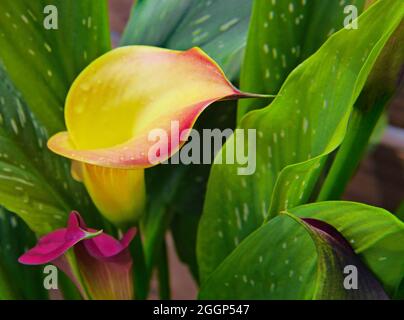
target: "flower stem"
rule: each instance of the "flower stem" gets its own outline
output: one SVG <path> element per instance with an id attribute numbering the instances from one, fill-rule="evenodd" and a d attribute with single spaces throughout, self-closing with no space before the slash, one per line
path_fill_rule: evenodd
<path id="1" fill-rule="evenodd" d="M 141 237 L 140 228 L 137 228 L 137 233 L 133 241 L 133 245 L 130 246 L 132 256 L 134 260 L 133 270 L 134 276 L 134 280 L 135 296 L 137 300 L 144 300 L 147 298 L 149 289 L 149 282 L 150 276 L 148 272 L 146 267 L 143 246 Z"/>
<path id="2" fill-rule="evenodd" d="M 164 241 L 162 244 L 161 248 L 161 252 L 157 262 L 157 266 L 159 285 L 159 291 L 160 299 L 164 300 L 168 300 L 171 299 L 170 278 L 169 274 L 168 261 L 166 242 Z"/>
<path id="3" fill-rule="evenodd" d="M 20 298 L 18 296 L 15 292 L 12 285 L 9 280 L 9 276 L 6 273 L 1 264 L 0 265 L 0 300 L 9 300 L 16 299 Z"/>
<path id="4" fill-rule="evenodd" d="M 72 280 L 74 284 L 78 287 L 78 289 L 84 300 L 92 300 L 92 298 L 89 293 L 87 289 L 85 281 L 83 279 L 78 267 L 77 260 L 75 254 L 73 250 L 68 250 L 64 256 L 64 257 L 60 258 L 60 264 L 56 264 L 59 268 L 63 270 L 64 268 L 62 267 L 64 264 L 63 262 L 65 259 L 66 263 L 65 269 L 64 271 Z"/>
<path id="5" fill-rule="evenodd" d="M 346 136 L 338 151 L 318 197 L 317 201 L 337 200 L 341 198 L 350 180 L 367 150 L 369 139 L 390 97 L 388 96 L 383 96 L 369 104 L 359 101 L 361 108 L 355 107 L 352 113 Z"/>

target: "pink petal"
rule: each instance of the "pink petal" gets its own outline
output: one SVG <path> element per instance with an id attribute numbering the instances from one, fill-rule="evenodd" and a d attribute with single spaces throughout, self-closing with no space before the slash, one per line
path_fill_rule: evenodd
<path id="1" fill-rule="evenodd" d="M 68 250 L 80 241 L 98 234 L 98 232 L 89 232 L 80 226 L 85 224 L 80 216 L 77 212 L 72 212 L 69 217 L 67 228 L 60 229 L 42 237 L 38 242 L 36 246 L 21 256 L 18 260 L 21 264 L 36 265 L 45 264 L 51 262 L 64 254 Z"/>
<path id="2" fill-rule="evenodd" d="M 111 236 L 106 234 L 102 234 L 98 237 L 87 240 L 83 242 L 84 245 L 91 256 L 98 259 L 110 259 L 112 260 L 122 252 L 127 249 L 130 243 L 133 239 L 136 233 L 136 228 L 131 228 L 123 237 L 121 241 L 117 240 Z"/>

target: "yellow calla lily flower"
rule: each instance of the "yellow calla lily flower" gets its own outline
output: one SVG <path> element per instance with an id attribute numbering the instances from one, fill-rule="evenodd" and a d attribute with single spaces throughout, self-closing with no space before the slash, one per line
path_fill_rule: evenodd
<path id="1" fill-rule="evenodd" d="M 178 121 L 180 132 L 192 128 L 197 118 L 206 107 L 218 100 L 250 96 L 239 91 L 228 81 L 220 67 L 199 48 L 194 48 L 184 52 L 145 46 L 129 46 L 112 50 L 95 60 L 79 75 L 70 88 L 65 105 L 65 117 L 67 132 L 60 132 L 49 139 L 48 146 L 53 152 L 73 160 L 72 172 L 74 177 L 84 183 L 92 199 L 102 214 L 117 225 L 136 222 L 144 211 L 145 195 L 144 169 L 156 164 L 148 156 L 148 151 L 155 142 L 149 140 L 148 135 L 153 129 L 161 128 L 171 135 L 171 121 Z M 170 138 L 166 154 L 158 155 L 166 160 L 181 147 L 184 142 Z"/>

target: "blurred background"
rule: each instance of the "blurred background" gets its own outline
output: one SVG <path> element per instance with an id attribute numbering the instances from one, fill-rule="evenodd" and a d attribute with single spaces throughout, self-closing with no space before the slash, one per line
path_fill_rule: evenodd
<path id="1" fill-rule="evenodd" d="M 385 208 L 396 213 L 399 207 L 403 217 L 404 215 L 404 89 L 402 85 L 400 90 L 389 106 L 387 120 L 388 124 L 379 143 L 373 146 L 371 150 L 363 161 L 349 185 L 344 196 L 344 200 L 351 200 Z M 171 237 L 168 234 L 169 255 L 172 295 L 172 299 L 194 299 L 197 293 L 196 286 L 186 266 L 181 263 L 176 255 Z M 109 0 L 111 34 L 113 45 L 118 43 L 129 16 L 134 0 Z M 150 299 L 157 299 L 157 293 L 156 282 L 153 282 Z"/>

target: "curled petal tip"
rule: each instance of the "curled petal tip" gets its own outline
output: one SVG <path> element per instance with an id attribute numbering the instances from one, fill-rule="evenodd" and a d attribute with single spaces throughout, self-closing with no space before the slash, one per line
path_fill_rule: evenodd
<path id="1" fill-rule="evenodd" d="M 134 238 L 137 232 L 137 229 L 133 227 L 128 230 L 120 241 L 123 248 L 124 246 L 126 249 Z"/>
<path id="2" fill-rule="evenodd" d="M 98 236 L 103 233 L 103 232 L 102 228 L 101 230 L 99 230 L 92 232 L 86 231 L 85 234 L 85 238 L 83 239 L 89 239 L 94 238 Z"/>
<path id="3" fill-rule="evenodd" d="M 82 219 L 80 215 L 77 211 L 73 211 L 69 214 L 68 223 L 68 228 L 81 228 L 79 227 L 85 228 L 85 225 L 83 225 Z"/>
<path id="4" fill-rule="evenodd" d="M 262 94 L 253 93 L 245 92 L 241 91 L 237 89 L 235 89 L 235 93 L 234 96 L 232 96 L 222 99 L 223 100 L 239 99 L 248 98 L 266 98 L 266 99 L 270 98 L 274 98 L 278 95 Z"/>

